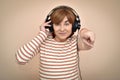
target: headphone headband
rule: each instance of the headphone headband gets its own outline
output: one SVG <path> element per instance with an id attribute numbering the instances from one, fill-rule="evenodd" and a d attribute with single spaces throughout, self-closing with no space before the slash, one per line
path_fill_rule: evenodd
<path id="1" fill-rule="evenodd" d="M 60 6 L 56 7 L 49 12 L 48 16 L 49 16 L 55 11 L 59 9 L 70 9 L 75 16 L 77 17 L 78 15 L 76 11 L 72 8 L 71 7 L 62 5 L 63 6 Z"/>

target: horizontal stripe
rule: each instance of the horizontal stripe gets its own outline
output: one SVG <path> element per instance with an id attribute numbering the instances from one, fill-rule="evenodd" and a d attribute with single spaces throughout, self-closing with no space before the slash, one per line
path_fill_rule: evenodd
<path id="1" fill-rule="evenodd" d="M 48 49 L 44 49 L 40 51 L 41 53 L 42 54 L 47 56 L 47 55 L 51 56 L 62 57 L 72 55 L 74 52 L 76 55 L 77 50 L 75 49 L 71 50 L 66 53 L 67 52 L 63 50 L 61 51 L 62 50 L 57 51 L 47 50 Z"/>
<path id="2" fill-rule="evenodd" d="M 77 58 L 77 54 L 76 53 L 73 55 L 72 56 L 74 56 L 74 57 L 71 57 L 71 55 L 70 56 L 68 56 L 69 58 L 66 59 L 58 59 L 58 57 L 52 56 L 51 57 L 49 56 L 49 57 L 45 56 L 43 54 L 40 54 L 40 60 L 42 59 L 42 60 L 46 60 L 46 61 L 54 61 L 54 62 L 65 62 L 70 60 L 75 60 Z M 75 57 L 76 56 L 76 57 Z"/>
<path id="3" fill-rule="evenodd" d="M 69 65 L 57 66 L 58 65 L 54 66 L 50 65 L 46 65 L 42 63 L 39 64 L 42 66 L 48 68 L 52 68 L 59 69 L 72 67 L 76 65 L 78 64 L 76 63 Z"/>
<path id="4" fill-rule="evenodd" d="M 66 47 L 74 45 L 76 45 L 76 41 L 71 41 L 67 42 L 64 44 L 57 44 L 52 40 L 48 39 L 50 40 L 48 40 L 42 43 L 45 45 L 45 46 L 55 48 L 63 48 L 63 45 Z M 68 45 L 68 43 L 69 43 L 69 44 Z M 59 45 L 59 46 L 58 47 L 58 45 Z"/>
<path id="5" fill-rule="evenodd" d="M 74 66 L 76 67 L 67 68 L 57 69 L 52 69 L 54 68 L 50 69 L 52 68 L 48 69 L 50 68 L 46 68 L 40 67 L 39 69 L 43 71 L 48 72 L 57 73 L 55 72 L 60 73 L 62 73 L 74 70 L 78 67 Z"/>
<path id="6" fill-rule="evenodd" d="M 44 58 L 54 60 L 58 61 L 56 60 L 67 60 L 74 57 L 77 58 L 77 54 L 75 54 L 68 56 L 61 56 L 63 57 L 57 56 L 47 56 L 46 54 L 46 56 L 42 54 L 41 53 L 41 57 L 40 55 L 41 59 Z"/>
<path id="7" fill-rule="evenodd" d="M 60 48 L 62 49 L 51 50 L 53 49 L 43 48 L 43 46 L 40 50 L 41 53 L 46 54 L 57 56 L 57 55 L 60 56 L 65 56 L 69 55 L 74 52 L 77 52 L 77 49 L 75 48 L 67 50 Z"/>
<path id="8" fill-rule="evenodd" d="M 60 79 L 66 80 L 71 79 L 78 76 L 77 74 L 79 73 L 75 72 L 77 73 L 73 74 L 62 76 L 53 76 L 42 74 L 40 72 L 40 77 L 41 77 L 44 79 L 42 80 L 47 79 L 58 80 L 56 79 L 60 80 L 58 79 L 62 80 Z"/>
<path id="9" fill-rule="evenodd" d="M 60 68 L 48 67 L 44 66 L 40 64 L 40 69 L 48 71 L 53 71 L 51 72 L 55 71 L 54 72 L 56 71 L 60 72 L 61 71 L 66 72 L 64 71 L 69 71 L 75 69 L 79 70 L 77 69 L 77 67 L 78 69 L 77 64 L 66 68 L 58 67 Z"/>
<path id="10" fill-rule="evenodd" d="M 41 62 L 41 64 L 49 66 L 59 66 L 59 67 L 63 66 L 67 66 L 72 65 L 77 63 L 77 61 L 73 61 L 73 62 L 62 63 L 61 65 L 61 63 L 57 63 L 55 64 L 51 63 Z"/>
<path id="11" fill-rule="evenodd" d="M 56 46 L 53 47 L 51 43 L 51 46 L 45 45 L 41 45 L 41 50 L 45 50 L 45 49 L 53 52 L 54 51 L 63 51 L 68 52 L 72 51 L 72 50 L 77 48 L 76 44 L 68 45 L 70 46 L 65 46 L 57 48 Z"/>
<path id="12" fill-rule="evenodd" d="M 77 70 L 67 71 L 69 72 L 60 73 L 56 72 L 56 73 L 51 72 L 47 72 L 39 70 L 41 71 L 38 73 L 50 76 L 67 76 L 72 74 L 76 74 L 77 72 Z"/>
<path id="13" fill-rule="evenodd" d="M 77 60 L 79 60 L 75 58 L 77 57 L 73 57 L 73 58 L 65 60 L 59 61 L 61 60 L 55 61 L 57 60 L 53 60 L 43 59 L 43 58 L 39 60 L 42 62 L 51 63 L 55 64 L 60 63 L 62 64 L 72 62 Z"/>

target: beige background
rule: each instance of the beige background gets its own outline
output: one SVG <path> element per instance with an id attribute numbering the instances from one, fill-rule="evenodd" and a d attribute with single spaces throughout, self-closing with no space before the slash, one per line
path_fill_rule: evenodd
<path id="1" fill-rule="evenodd" d="M 44 20 L 51 9 L 57 6 L 62 4 L 70 6 L 75 9 L 80 16 L 81 20 L 82 27 L 85 27 L 92 30 L 92 31 L 96 33 L 96 40 L 94 48 L 88 51 L 81 51 L 80 54 L 80 63 L 83 80 L 120 80 L 120 58 L 119 60 L 120 54 L 120 24 L 120 0 L 0 0 L 0 80 L 38 80 L 39 57 L 38 55 L 33 58 L 29 63 L 30 64 L 22 65 L 18 65 L 16 62 L 15 57 L 15 53 L 18 48 L 29 41 L 30 40 L 37 34 L 39 30 L 39 26 Z"/>

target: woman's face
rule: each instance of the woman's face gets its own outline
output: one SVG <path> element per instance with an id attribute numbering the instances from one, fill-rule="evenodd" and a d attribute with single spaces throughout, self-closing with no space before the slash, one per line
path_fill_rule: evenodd
<path id="1" fill-rule="evenodd" d="M 61 23 L 57 24 L 53 24 L 53 27 L 55 36 L 55 40 L 61 42 L 66 41 L 69 36 L 71 35 L 72 31 L 72 25 L 68 20 L 66 16 L 65 16 Z"/>

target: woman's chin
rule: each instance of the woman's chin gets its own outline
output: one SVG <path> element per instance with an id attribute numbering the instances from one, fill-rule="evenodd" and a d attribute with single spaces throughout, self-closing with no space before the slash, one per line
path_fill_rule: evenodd
<path id="1" fill-rule="evenodd" d="M 63 37 L 63 36 L 59 38 L 55 38 L 55 40 L 59 42 L 63 42 L 67 40 L 67 37 Z"/>

